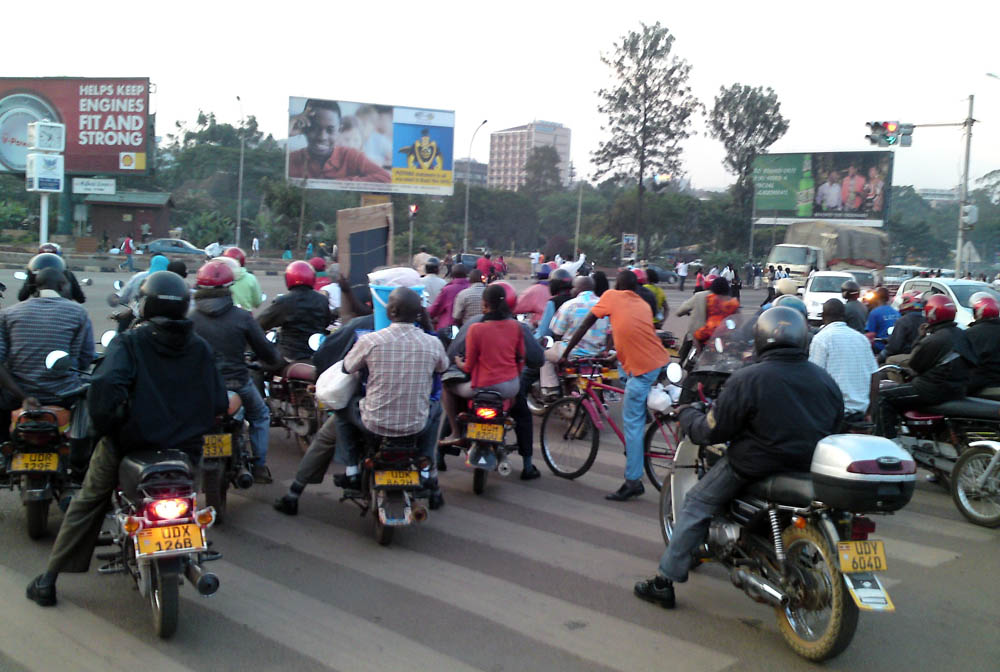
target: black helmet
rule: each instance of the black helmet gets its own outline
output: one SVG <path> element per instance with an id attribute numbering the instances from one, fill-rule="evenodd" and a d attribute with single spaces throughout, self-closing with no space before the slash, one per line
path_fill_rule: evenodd
<path id="1" fill-rule="evenodd" d="M 782 294 L 775 299 L 772 304 L 772 307 L 782 306 L 792 308 L 800 312 L 806 319 L 808 315 L 806 304 L 797 296 L 788 294 Z"/>
<path id="2" fill-rule="evenodd" d="M 440 259 L 436 257 L 432 256 L 427 259 L 424 264 L 424 268 L 425 274 L 436 274 L 439 272 L 440 264 Z"/>
<path id="3" fill-rule="evenodd" d="M 855 280 L 846 280 L 841 286 L 841 291 L 843 298 L 849 299 L 853 296 L 857 298 L 860 294 L 860 286 Z"/>
<path id="4" fill-rule="evenodd" d="M 58 255 L 51 253 L 41 253 L 32 257 L 27 266 L 27 270 L 32 273 L 36 273 L 47 268 L 53 268 L 63 273 L 66 269 L 65 261 Z"/>
<path id="5" fill-rule="evenodd" d="M 147 276 L 143 281 L 139 290 L 139 314 L 141 319 L 146 320 L 156 317 L 165 317 L 171 319 L 182 319 L 187 315 L 190 299 L 190 293 L 187 285 L 181 277 L 175 273 L 168 271 L 157 271 Z"/>
<path id="6" fill-rule="evenodd" d="M 549 276 L 549 287 L 551 295 L 555 295 L 572 287 L 573 277 L 571 273 L 566 269 L 562 268 L 556 268 Z"/>
<path id="7" fill-rule="evenodd" d="M 805 348 L 807 329 L 806 320 L 798 310 L 785 306 L 773 306 L 760 315 L 755 326 L 754 336 L 756 353 L 760 354 L 771 349 L 788 347 Z"/>

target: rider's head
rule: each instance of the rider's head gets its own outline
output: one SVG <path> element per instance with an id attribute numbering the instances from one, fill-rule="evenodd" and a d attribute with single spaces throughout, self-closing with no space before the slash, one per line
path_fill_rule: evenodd
<path id="1" fill-rule="evenodd" d="M 64 272 L 55 267 L 45 267 L 34 273 L 34 283 L 37 290 L 49 289 L 61 293 L 64 289 L 67 282 L 66 277 Z"/>
<path id="2" fill-rule="evenodd" d="M 755 349 L 758 355 L 773 349 L 782 348 L 795 348 L 800 350 L 805 347 L 807 331 L 806 319 L 795 309 L 783 306 L 777 306 L 765 311 L 759 316 L 754 330 Z"/>
<path id="3" fill-rule="evenodd" d="M 795 281 L 790 278 L 782 278 L 775 283 L 775 290 L 777 295 L 796 294 L 797 288 Z"/>
<path id="4" fill-rule="evenodd" d="M 588 291 L 594 291 L 595 287 L 595 282 L 593 278 L 589 276 L 578 276 L 573 280 L 572 291 L 572 296 L 578 296 L 580 293 Z"/>
<path id="5" fill-rule="evenodd" d="M 459 263 L 453 265 L 452 270 L 452 276 L 455 278 L 466 278 L 468 275 L 468 270 L 464 264 Z"/>
<path id="6" fill-rule="evenodd" d="M 839 321 L 842 322 L 846 321 L 846 311 L 845 304 L 839 299 L 834 298 L 828 300 L 823 304 L 821 316 L 824 324 L 828 324 Z"/>
<path id="7" fill-rule="evenodd" d="M 658 274 L 653 268 L 647 268 L 646 271 L 647 280 L 648 284 L 656 285 L 661 281 Z"/>
<path id="8" fill-rule="evenodd" d="M 506 302 L 510 312 L 512 313 L 515 311 L 517 300 L 517 294 L 515 289 L 512 285 L 505 281 L 496 281 L 490 284 L 493 286 L 499 286 L 503 288 L 505 292 Z"/>
<path id="9" fill-rule="evenodd" d="M 547 264 L 542 264 L 539 268 L 537 272 L 536 276 L 538 280 L 544 280 L 548 278 L 550 273 L 551 269 Z"/>
<path id="10" fill-rule="evenodd" d="M 722 295 L 728 295 L 730 292 L 730 287 L 728 281 L 722 277 L 716 277 L 712 282 L 709 289 L 713 294 Z"/>
<path id="11" fill-rule="evenodd" d="M 485 289 L 482 295 L 482 305 L 484 313 L 495 313 L 508 314 L 507 295 L 505 289 L 501 286 L 496 284 L 492 284 Z"/>
<path id="12" fill-rule="evenodd" d="M 594 281 L 594 291 L 597 296 L 602 296 L 604 292 L 609 289 L 609 283 L 606 274 L 602 271 L 595 271 L 590 275 Z"/>
<path id="13" fill-rule="evenodd" d="M 472 269 L 469 273 L 469 278 L 470 284 L 475 284 L 485 282 L 482 273 L 477 269 Z"/>
<path id="14" fill-rule="evenodd" d="M 911 290 L 903 293 L 899 309 L 899 313 L 922 310 L 923 306 L 923 294 L 918 291 Z"/>
<path id="15" fill-rule="evenodd" d="M 979 321 L 1000 318 L 1000 304 L 994 296 L 986 292 L 977 292 L 971 296 L 969 302 L 972 309 L 975 321 Z"/>
<path id="16" fill-rule="evenodd" d="M 801 299 L 794 295 L 783 295 L 776 298 L 772 304 L 772 306 L 783 306 L 792 308 L 798 311 L 808 320 L 808 312 L 805 304 Z"/>
<path id="17" fill-rule="evenodd" d="M 285 279 L 286 287 L 290 290 L 295 287 L 303 286 L 311 288 L 315 285 L 315 270 L 308 262 L 297 260 L 287 265 L 285 272 Z"/>
<path id="18" fill-rule="evenodd" d="M 890 297 L 888 289 L 884 287 L 880 286 L 874 290 L 874 295 L 878 305 L 888 305 L 890 301 Z"/>
<path id="19" fill-rule="evenodd" d="M 934 325 L 942 323 L 953 322 L 956 315 L 956 308 L 954 302 L 949 298 L 942 294 L 937 294 L 927 298 L 924 308 L 924 313 L 926 321 L 929 325 Z"/>
<path id="20" fill-rule="evenodd" d="M 146 320 L 156 317 L 163 317 L 176 320 L 182 319 L 186 316 L 190 301 L 190 293 L 187 285 L 179 275 L 165 270 L 152 273 L 143 280 L 139 290 L 139 312 L 141 319 Z"/>
<path id="21" fill-rule="evenodd" d="M 413 290 L 406 287 L 398 287 L 390 293 L 386 308 L 387 315 L 391 322 L 413 323 L 418 319 L 421 306 L 421 297 Z"/>
<path id="22" fill-rule="evenodd" d="M 569 291 L 572 287 L 573 277 L 567 269 L 558 268 L 550 274 L 549 285 L 550 293 L 554 296 L 561 293 Z"/>
<path id="23" fill-rule="evenodd" d="M 841 284 L 841 291 L 842 295 L 845 300 L 856 300 L 860 295 L 860 286 L 855 280 L 848 280 Z"/>
<path id="24" fill-rule="evenodd" d="M 635 291 L 639 285 L 635 274 L 629 270 L 622 270 L 617 274 L 615 287 L 617 290 L 630 291 Z"/>
<path id="25" fill-rule="evenodd" d="M 439 273 L 440 265 L 440 260 L 436 257 L 430 257 L 425 261 L 424 268 L 425 275 L 436 275 Z"/>

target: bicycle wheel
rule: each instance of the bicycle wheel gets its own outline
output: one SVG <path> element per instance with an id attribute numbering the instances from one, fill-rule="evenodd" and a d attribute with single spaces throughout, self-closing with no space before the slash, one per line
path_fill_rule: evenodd
<path id="1" fill-rule="evenodd" d="M 647 476 L 657 490 L 661 490 L 664 481 L 668 476 L 673 467 L 674 456 L 679 439 L 679 426 L 677 422 L 656 416 L 647 429 L 644 439 L 644 463 Z"/>
<path id="2" fill-rule="evenodd" d="M 554 474 L 562 478 L 573 479 L 585 473 L 592 465 L 596 457 L 599 445 L 599 434 L 580 398 L 567 397 L 557 401 L 549 407 L 543 417 L 540 438 L 544 460 Z"/>

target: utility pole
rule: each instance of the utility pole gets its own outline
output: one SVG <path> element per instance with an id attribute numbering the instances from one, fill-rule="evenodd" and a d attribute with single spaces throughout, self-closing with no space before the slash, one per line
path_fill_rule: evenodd
<path id="1" fill-rule="evenodd" d="M 960 187 L 960 197 L 959 218 L 957 236 L 955 274 L 956 279 L 961 277 L 962 269 L 963 239 L 963 229 L 964 225 L 963 218 L 963 207 L 967 204 L 968 194 L 968 182 L 971 147 L 972 128 L 975 121 L 973 117 L 973 110 L 974 96 L 970 94 L 968 115 L 963 125 L 966 133 L 965 152 L 962 181 Z"/>
<path id="2" fill-rule="evenodd" d="M 580 231 L 581 225 L 582 203 L 583 182 L 582 179 L 579 183 L 578 204 L 576 223 L 574 250 L 574 258 L 579 257 L 580 247 Z"/>
<path id="3" fill-rule="evenodd" d="M 471 188 L 471 167 L 472 159 L 471 155 L 474 139 L 479 130 L 488 122 L 485 118 L 474 131 L 470 140 L 469 153 L 467 156 L 467 161 L 465 195 L 465 206 L 463 236 L 463 241 L 461 253 L 468 253 L 468 233 L 469 211 L 469 199 Z"/>
<path id="4" fill-rule="evenodd" d="M 239 248 L 241 237 L 242 207 L 243 183 L 244 161 L 245 132 L 245 128 L 242 104 L 240 96 L 236 96 L 237 100 L 240 104 L 240 153 L 238 177 L 238 189 L 236 219 L 235 240 L 235 245 Z"/>

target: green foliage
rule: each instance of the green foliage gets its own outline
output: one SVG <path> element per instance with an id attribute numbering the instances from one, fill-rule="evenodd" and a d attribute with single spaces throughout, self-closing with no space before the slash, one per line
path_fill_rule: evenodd
<path id="1" fill-rule="evenodd" d="M 26 204 L 14 201 L 5 201 L 0 201 L 0 228 L 19 228 L 26 225 L 29 220 L 29 210 Z"/>
<path id="2" fill-rule="evenodd" d="M 204 247 L 221 238 L 225 240 L 230 239 L 233 223 L 230 218 L 222 215 L 216 211 L 200 211 L 193 214 L 184 227 L 184 237 L 197 246 Z"/>
<path id="3" fill-rule="evenodd" d="M 552 193 L 562 188 L 559 168 L 560 158 L 555 148 L 551 146 L 541 146 L 532 148 L 525 163 L 526 180 L 521 190 L 536 198 Z"/>

